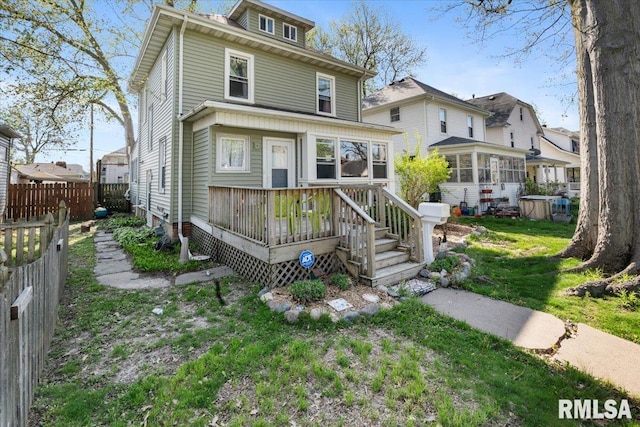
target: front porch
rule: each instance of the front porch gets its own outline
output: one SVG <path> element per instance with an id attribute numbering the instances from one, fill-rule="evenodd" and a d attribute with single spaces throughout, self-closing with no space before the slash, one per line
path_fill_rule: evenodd
<path id="1" fill-rule="evenodd" d="M 309 273 L 299 265 L 298 259 L 302 250 L 311 250 L 317 259 L 314 267 L 325 273 L 344 271 L 372 286 L 391 284 L 415 276 L 424 264 L 422 223 L 420 214 L 384 187 L 372 185 L 342 185 L 333 186 L 274 189 L 250 187 L 209 186 L 208 232 L 214 241 L 214 249 L 220 260 L 241 274 L 269 286 L 282 286 L 308 277 Z"/>

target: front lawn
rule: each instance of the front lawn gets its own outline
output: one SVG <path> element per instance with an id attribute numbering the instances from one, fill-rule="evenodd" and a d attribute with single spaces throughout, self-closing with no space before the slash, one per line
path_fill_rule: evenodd
<path id="1" fill-rule="evenodd" d="M 384 426 L 438 425 L 447 426 L 542 426 L 589 425 L 578 421 L 558 420 L 558 399 L 622 399 L 626 396 L 576 370 L 546 363 L 543 359 L 442 315 L 415 299 L 352 324 L 314 321 L 303 315 L 299 324 L 290 324 L 259 301 L 257 293 L 261 286 L 232 276 L 222 281 L 222 293 L 228 305 L 220 306 L 211 283 L 134 291 L 109 288 L 99 285 L 92 274 L 95 257 L 93 240 L 76 229 L 71 232 L 69 276 L 60 309 L 60 322 L 51 348 L 47 370 L 39 383 L 29 425 L 82 426 L 176 425 L 185 426 L 348 426 L 361 425 Z M 631 401 L 636 419 L 639 402 Z M 153 308 L 163 308 L 162 315 L 153 314 Z"/>
<path id="2" fill-rule="evenodd" d="M 465 284 L 472 291 L 552 314 L 559 318 L 583 323 L 640 344 L 640 327 L 638 305 L 625 304 L 629 297 L 582 298 L 563 295 L 565 289 L 601 276 L 599 271 L 589 271 L 581 274 L 561 272 L 565 269 L 575 267 L 581 262 L 577 259 L 558 259 L 553 256 L 569 243 L 575 228 L 574 224 L 558 224 L 550 221 L 484 217 L 480 218 L 461 218 L 456 220 L 464 224 L 479 225 L 487 228 L 488 232 L 479 236 L 471 236 L 467 239 L 470 245 L 465 252 L 477 261 L 473 270 L 474 274 Z"/>

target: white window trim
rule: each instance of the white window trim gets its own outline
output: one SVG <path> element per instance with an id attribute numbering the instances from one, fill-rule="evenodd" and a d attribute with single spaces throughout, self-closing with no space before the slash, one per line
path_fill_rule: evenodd
<path id="1" fill-rule="evenodd" d="M 282 31 L 282 35 L 284 39 L 289 40 L 295 42 L 297 42 L 298 29 L 296 26 L 283 22 Z M 291 34 L 291 29 L 295 29 L 295 36 L 294 38 L 288 37 L 286 37 L 285 32 L 285 27 L 289 27 L 289 34 Z"/>
<path id="2" fill-rule="evenodd" d="M 250 138 L 246 135 L 224 134 L 216 134 L 216 173 L 251 173 L 250 164 Z M 222 153 L 222 140 L 225 138 L 231 138 L 244 140 L 244 155 L 243 162 L 244 166 L 241 168 L 236 167 L 232 168 L 222 168 L 222 158 L 220 154 Z"/>
<path id="3" fill-rule="evenodd" d="M 315 181 L 319 181 L 334 182 L 338 181 L 340 172 L 339 169 L 339 146 L 340 136 L 315 135 L 313 139 L 314 141 L 314 167 L 317 168 L 317 146 L 318 139 L 331 140 L 334 146 L 333 155 L 334 166 L 335 178 L 317 178 L 317 169 L 316 170 Z"/>
<path id="4" fill-rule="evenodd" d="M 362 180 L 373 181 L 372 160 L 372 147 L 374 143 L 381 143 L 372 140 L 364 139 L 354 138 L 347 136 L 343 136 L 338 139 L 337 144 L 336 150 L 338 167 L 338 173 L 337 178 L 341 181 L 351 181 Z M 351 142 L 356 143 L 367 144 L 367 176 L 361 177 L 346 177 L 342 176 L 342 165 L 341 160 L 342 156 L 341 145 L 342 142 Z"/>
<path id="5" fill-rule="evenodd" d="M 168 81 L 167 83 L 168 54 L 166 48 L 163 52 L 161 59 L 161 102 L 163 102 L 167 97 L 167 91 Z"/>
<path id="6" fill-rule="evenodd" d="M 258 30 L 269 34 L 274 35 L 275 31 L 275 20 L 272 18 L 265 15 L 259 14 L 258 17 Z M 260 28 L 260 22 L 263 17 L 265 19 L 266 27 L 267 29 L 264 29 L 264 30 Z M 271 21 L 271 25 L 272 31 L 268 31 L 268 27 L 269 27 L 268 22 Z"/>
<path id="7" fill-rule="evenodd" d="M 231 49 L 225 47 L 224 83 L 224 98 L 226 99 L 249 103 L 254 103 L 254 55 Z M 248 99 L 230 96 L 230 89 L 229 85 L 230 75 L 230 56 L 235 56 L 247 59 L 248 89 Z"/>
<path id="8" fill-rule="evenodd" d="M 159 150 L 158 173 L 158 185 L 159 193 L 165 193 L 166 187 L 167 176 L 166 161 L 166 150 L 167 140 L 166 136 L 162 136 L 159 141 Z M 165 167 L 164 184 L 162 181 L 163 176 L 162 175 L 162 168 Z"/>
<path id="9" fill-rule="evenodd" d="M 316 73 L 316 92 L 315 96 L 316 108 L 316 113 L 322 115 L 336 117 L 336 99 L 335 76 L 333 76 L 317 72 Z M 327 79 L 331 81 L 331 88 L 330 92 L 331 104 L 331 112 L 326 112 L 320 111 L 319 106 L 319 85 L 318 83 L 320 78 Z"/>
<path id="10" fill-rule="evenodd" d="M 400 121 L 400 108 L 401 107 L 398 106 L 390 108 L 390 122 L 394 123 Z M 393 119 L 396 115 L 393 114 L 393 110 L 394 110 L 397 109 L 397 118 L 398 119 L 394 120 Z"/>

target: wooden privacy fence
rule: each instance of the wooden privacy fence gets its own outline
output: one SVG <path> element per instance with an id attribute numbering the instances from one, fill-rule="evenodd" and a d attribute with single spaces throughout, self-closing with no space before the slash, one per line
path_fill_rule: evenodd
<path id="1" fill-rule="evenodd" d="M 27 426 L 28 411 L 32 401 L 36 384 L 45 364 L 45 359 L 53 336 L 59 302 L 66 277 L 69 227 L 69 216 L 66 207 L 61 202 L 59 211 L 54 215 L 50 213 L 44 218 L 34 221 L 6 224 L 0 224 L 0 233 L 5 233 L 0 240 L 0 246 L 5 245 L 0 255 L 0 426 Z M 17 256 L 22 253 L 19 262 Z"/>
<path id="2" fill-rule="evenodd" d="M 131 212 L 131 207 L 130 202 L 125 199 L 125 192 L 129 187 L 128 183 L 112 183 L 110 184 L 96 183 L 96 189 L 97 203 L 111 212 L 122 212 L 127 213 Z"/>
<path id="3" fill-rule="evenodd" d="M 71 220 L 84 220 L 93 218 L 94 211 L 93 190 L 91 184 L 87 182 L 85 183 L 25 184 L 11 184 L 9 187 L 6 218 L 28 218 L 46 215 L 48 213 L 57 211 L 60 201 L 64 201 L 72 216 Z"/>

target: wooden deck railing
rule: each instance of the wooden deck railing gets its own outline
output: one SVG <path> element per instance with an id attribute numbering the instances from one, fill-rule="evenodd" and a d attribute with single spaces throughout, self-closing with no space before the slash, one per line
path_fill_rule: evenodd
<path id="1" fill-rule="evenodd" d="M 290 189 L 272 189 L 237 187 L 225 187 L 211 186 L 209 190 L 209 223 L 239 234 L 262 244 L 272 246 L 333 236 L 335 235 L 334 224 L 331 218 L 333 210 L 333 187 L 310 187 Z"/>

